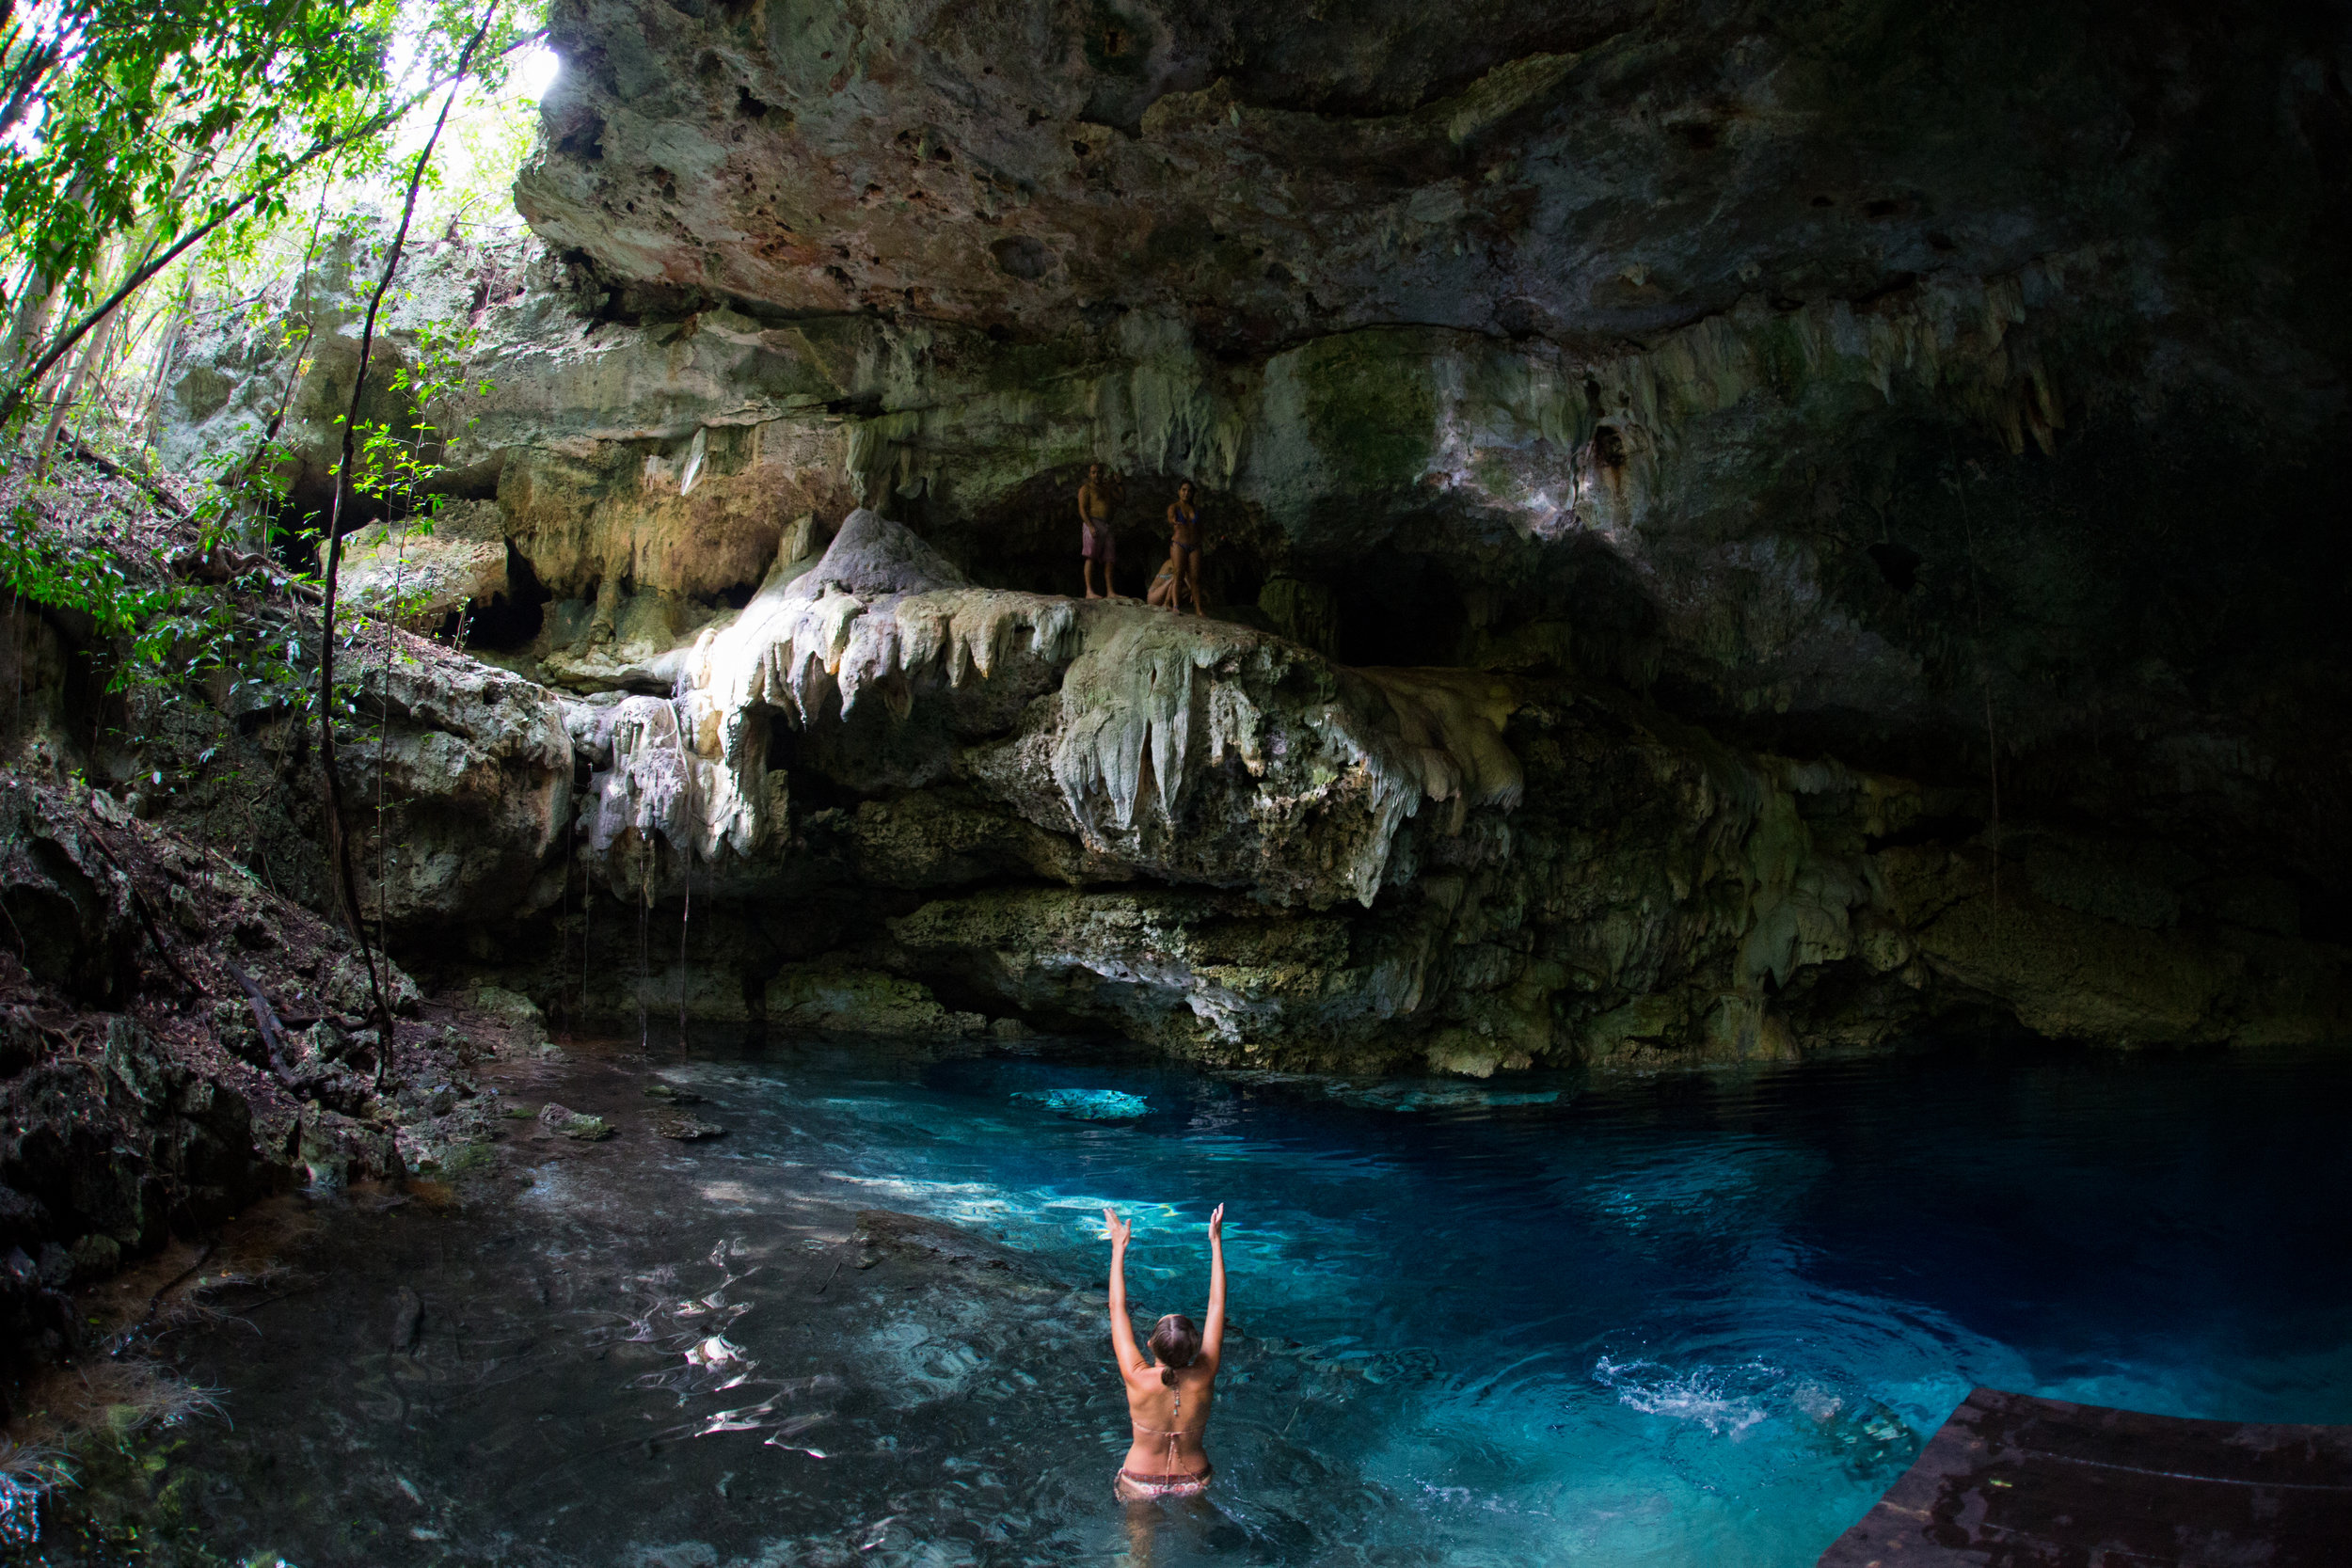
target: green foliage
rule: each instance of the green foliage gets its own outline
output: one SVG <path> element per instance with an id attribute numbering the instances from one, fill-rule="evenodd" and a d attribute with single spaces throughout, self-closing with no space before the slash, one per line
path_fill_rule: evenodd
<path id="1" fill-rule="evenodd" d="M 126 562 L 120 552 L 79 529 L 56 527 L 35 499 L 26 497 L 0 516 L 0 585 L 20 600 L 87 618 L 95 641 L 112 645 L 106 689 L 168 706 L 183 700 L 191 681 L 218 671 L 228 677 L 232 694 L 243 689 L 265 689 L 269 695 L 258 704 L 247 691 L 244 706 L 306 701 L 309 689 L 298 619 L 279 629 L 238 617 L 230 595 L 203 585 L 176 582 Z M 258 567 L 237 588 L 261 587 L 263 576 Z"/>
<path id="2" fill-rule="evenodd" d="M 107 0 L 71 0 L 49 14 L 23 19 L 8 63 L 10 82 L 25 88 L 36 141 L 0 163 L 0 212 L 37 274 L 63 282 L 71 304 L 87 303 L 91 267 L 105 241 L 151 210 L 175 208 L 185 196 L 183 173 L 206 174 L 204 200 L 283 172 L 290 144 L 334 138 L 373 109 L 388 85 L 385 58 L 394 13 L 386 0 L 346 8 L 316 7 L 300 0 L 209 0 L 166 8 Z"/>
<path id="3" fill-rule="evenodd" d="M 395 110 L 448 70 L 481 13 L 445 1 L 405 16 L 398 0 L 321 5 L 311 0 L 68 0 L 17 15 L 8 30 L 0 84 L 15 134 L 0 143 L 0 230 L 32 275 L 61 284 L 72 306 L 88 303 L 107 243 L 145 225 L 165 241 L 244 200 L 240 228 L 259 229 L 280 217 L 293 192 L 286 178 L 308 154 L 342 143 L 333 166 L 346 176 L 382 164 Z M 513 26 L 481 54 L 476 71 L 494 71 Z"/>
<path id="4" fill-rule="evenodd" d="M 365 421 L 358 428 L 353 489 L 359 495 L 380 502 L 391 519 L 388 529 L 397 547 L 408 537 L 429 536 L 445 496 L 430 486 L 443 471 L 447 434 L 426 413 L 438 401 L 466 394 L 488 395 L 492 384 L 466 374 L 466 366 L 480 338 L 473 326 L 440 325 L 424 327 L 417 337 L 414 360 L 394 371 L 389 388 L 406 397 L 410 412 L 399 421 Z M 372 608 L 396 623 L 411 619 L 422 607 L 426 593 L 421 588 L 395 594 Z"/>
<path id="5" fill-rule="evenodd" d="M 53 609 L 88 616 L 101 636 L 116 637 L 135 634 L 142 624 L 167 608 L 169 597 L 162 589 L 135 582 L 113 549 L 87 546 L 43 526 L 40 509 L 27 499 L 11 508 L 0 524 L 0 582 L 15 596 Z"/>
<path id="6" fill-rule="evenodd" d="M 71 349 L 87 341 L 66 394 L 79 401 L 106 375 L 110 335 L 150 280 L 201 242 L 225 259 L 252 254 L 281 228 L 300 175 L 320 177 L 322 194 L 385 165 L 408 107 L 466 77 L 478 94 L 501 83 L 512 54 L 538 33 L 519 25 L 540 1 L 365 0 L 336 8 L 300 0 L 181 0 L 162 8 L 123 0 L 50 0 L 24 13 L 0 6 L 0 261 L 12 317 L 0 356 L 0 420 L 14 416 Z M 66 409 L 58 407 L 39 444 L 44 454 Z"/>
<path id="7" fill-rule="evenodd" d="M 358 493 L 383 502 L 395 511 L 422 515 L 424 532 L 442 498 L 426 490 L 427 483 L 442 469 L 443 434 L 424 412 L 435 400 L 469 390 L 464 366 L 479 335 L 471 328 L 427 327 L 419 337 L 414 362 L 398 367 L 390 379 L 390 390 L 406 395 L 413 414 L 396 426 L 392 421 L 365 421 L 358 427 L 353 486 Z M 478 390 L 486 395 L 490 386 L 485 381 Z"/>
<path id="8" fill-rule="evenodd" d="M 315 578 L 277 569 L 257 556 L 222 586 L 182 580 L 154 553 L 169 540 L 127 486 L 58 482 L 23 483 L 27 469 L 17 467 L 0 511 L 0 594 L 87 621 L 80 637 L 135 732 L 127 737 L 137 746 L 182 710 L 224 711 L 224 715 L 273 710 L 310 718 L 316 715 L 317 622 L 307 602 L 317 594 Z M 237 495 L 224 490 L 207 516 L 199 508 L 198 549 L 205 554 L 224 546 L 223 522 Z M 359 718 L 358 672 L 337 684 L 336 711 L 346 723 Z M 248 483 L 262 491 L 278 482 L 263 468 Z M 363 621 L 351 627 L 349 641 L 365 637 L 369 629 Z"/>

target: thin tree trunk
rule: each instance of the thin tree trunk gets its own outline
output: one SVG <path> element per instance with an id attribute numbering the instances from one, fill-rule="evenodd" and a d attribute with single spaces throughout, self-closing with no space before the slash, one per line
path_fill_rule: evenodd
<path id="1" fill-rule="evenodd" d="M 33 45 L 25 50 L 0 87 L 0 135 L 12 131 L 24 120 L 37 99 L 40 83 L 68 58 L 60 46 L 53 42 Z M 21 29 L 12 29 L 8 43 L 14 45 L 21 36 Z"/>
<path id="2" fill-rule="evenodd" d="M 131 296 L 118 291 L 115 304 L 92 328 L 75 368 L 56 402 L 34 451 L 36 462 L 44 462 L 67 419 L 96 377 L 103 384 L 107 349 L 130 309 Z M 135 237 L 126 241 L 121 257 L 134 274 L 137 269 L 133 258 L 142 261 L 154 250 L 169 214 L 186 191 L 203 161 L 193 154 L 184 159 L 164 201 Z"/>
<path id="3" fill-rule="evenodd" d="M 87 339 L 72 371 L 52 406 L 47 421 L 33 448 L 35 463 L 45 462 L 71 411 L 76 405 L 106 354 L 112 335 L 123 313 L 119 307 L 104 318 Z"/>
<path id="4" fill-rule="evenodd" d="M 42 343 L 57 310 L 66 298 L 65 280 L 40 273 L 36 262 L 28 258 L 5 348 L 0 350 L 0 370 L 13 376 Z M 67 187 L 66 199 L 75 200 L 88 189 L 88 175 L 77 172 Z"/>
<path id="5" fill-rule="evenodd" d="M 27 276 L 20 292 L 6 348 L 0 348 L 0 365 L 13 366 L 28 353 L 28 345 L 38 342 L 46 331 L 61 290 L 58 285 L 36 272 Z"/>
<path id="6" fill-rule="evenodd" d="M 342 910 L 366 967 L 378 1032 L 376 1080 L 381 1086 L 395 1031 L 358 898 L 355 869 L 342 816 L 342 798 L 335 763 L 333 658 L 337 586 L 342 549 L 340 519 L 343 495 L 351 481 L 357 431 L 377 315 L 394 277 L 426 169 L 474 53 L 494 21 L 499 7 L 493 3 L 463 50 L 433 131 L 419 154 L 407 185 L 401 219 L 366 312 L 350 405 L 344 419 L 340 460 L 334 475 L 328 524 L 320 655 L 321 760 L 326 823 L 331 871 L 337 879 Z"/>

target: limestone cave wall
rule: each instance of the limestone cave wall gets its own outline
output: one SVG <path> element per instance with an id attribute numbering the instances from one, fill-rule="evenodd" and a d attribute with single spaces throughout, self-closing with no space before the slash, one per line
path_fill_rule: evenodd
<path id="1" fill-rule="evenodd" d="M 377 890 L 419 962 L 495 977 L 579 1016 L 691 1015 L 842 1031 L 1112 1030 L 1218 1060 L 1484 1071 L 1533 1062 L 1734 1058 L 1873 1045 L 1941 1018 L 1993 1018 L 2112 1043 L 2327 1038 L 2345 1032 L 2346 356 L 2352 31 L 2330 7 L 1263 6 L 558 0 L 563 75 L 516 199 L 535 238 L 488 250 L 446 242 L 409 259 L 383 369 L 457 336 L 467 386 L 433 403 L 449 502 L 429 539 L 373 524 L 350 541 L 355 595 L 399 583 L 489 666 L 461 701 L 405 700 L 404 798 L 419 852 Z M 369 241 L 281 285 L 261 319 L 188 345 L 166 438 L 183 466 L 247 439 L 293 379 L 282 325 L 314 315 L 321 335 L 292 396 L 295 506 L 325 495 Z M 1091 462 L 1114 471 L 1126 590 L 1167 550 L 1161 515 L 1180 477 L 1202 491 L 1211 619 L 1078 600 L 1073 489 Z"/>

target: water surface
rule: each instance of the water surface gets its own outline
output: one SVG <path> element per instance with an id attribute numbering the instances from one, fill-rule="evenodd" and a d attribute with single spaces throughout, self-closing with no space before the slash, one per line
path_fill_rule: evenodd
<path id="1" fill-rule="evenodd" d="M 2265 1421 L 2352 1422 L 2352 1158 L 2339 1130 L 2352 1069 L 2345 1057 L 2139 1056 L 1974 1045 L 1798 1069 L 1593 1083 L 1573 1074 L 1379 1084 L 1182 1070 L 1045 1053 L 934 1061 L 803 1047 L 580 1066 L 509 1090 L 613 1115 L 622 1135 L 596 1147 L 517 1140 L 521 1170 L 452 1213 L 319 1198 L 288 1247 L 308 1287 L 179 1344 L 190 1373 L 222 1386 L 237 1428 L 199 1428 L 179 1452 L 189 1515 L 237 1551 L 281 1551 L 292 1563 L 979 1564 L 1230 1560 L 1309 1564 L 1806 1565 L 1882 1492 L 1973 1384 L 2181 1415 Z M 1138 1318 L 1201 1307 L 1206 1214 L 1226 1202 L 1236 1336 L 1211 1433 L 1218 1510 L 1156 1518 L 1133 1539 L 1107 1486 L 1127 1440 L 1101 1321 L 1102 1205 L 1136 1217 L 1130 1282 Z M 1036 1271 L 878 1261 L 851 1234 L 855 1209 L 892 1209 L 950 1222 L 1025 1254 Z M 644 1134 L 647 1074 L 704 1095 L 724 1139 L 681 1147 Z M 386 1344 L 403 1287 L 424 1304 L 414 1344 Z"/>

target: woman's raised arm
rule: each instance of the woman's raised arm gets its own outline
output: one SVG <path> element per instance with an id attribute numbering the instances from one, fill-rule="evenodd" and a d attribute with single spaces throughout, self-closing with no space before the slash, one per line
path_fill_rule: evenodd
<path id="1" fill-rule="evenodd" d="M 1124 1255 L 1132 1234 L 1132 1223 L 1121 1219 L 1115 1211 L 1107 1207 L 1104 1210 L 1112 1247 L 1108 1292 L 1108 1304 L 1111 1336 L 1116 1358 L 1123 1375 L 1138 1375 L 1146 1364 L 1135 1338 L 1127 1307 L 1123 1270 Z"/>
<path id="2" fill-rule="evenodd" d="M 1220 1357 L 1226 1313 L 1226 1274 L 1222 1251 L 1222 1225 L 1224 1205 L 1220 1203 L 1214 1212 L 1209 1226 L 1211 1259 L 1210 1284 L 1200 1356 L 1201 1361 L 1214 1372 Z"/>

